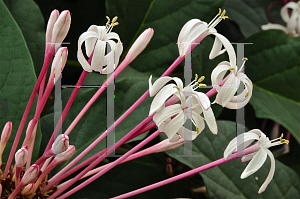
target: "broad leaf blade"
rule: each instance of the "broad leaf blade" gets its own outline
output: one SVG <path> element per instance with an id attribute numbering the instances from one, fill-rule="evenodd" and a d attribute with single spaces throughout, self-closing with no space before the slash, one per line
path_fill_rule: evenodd
<path id="1" fill-rule="evenodd" d="M 13 124 L 13 130 L 3 155 L 3 161 L 6 162 L 21 119 L 31 93 L 35 84 L 36 78 L 34 71 L 34 67 L 31 58 L 21 31 L 3 2 L 4 1 L 0 1 L 0 36 L 1 40 L 0 45 L 0 65 L 1 69 L 0 78 L 0 92 L 1 112 L 0 116 L 1 130 L 7 121 L 11 121 Z M 40 128 L 38 128 L 34 152 L 34 158 L 37 158 L 41 136 Z M 21 138 L 21 142 L 24 137 L 27 126 L 26 124 Z M 33 117 L 33 110 L 27 118 L 32 119 Z M 35 110 L 34 104 L 31 109 Z"/>

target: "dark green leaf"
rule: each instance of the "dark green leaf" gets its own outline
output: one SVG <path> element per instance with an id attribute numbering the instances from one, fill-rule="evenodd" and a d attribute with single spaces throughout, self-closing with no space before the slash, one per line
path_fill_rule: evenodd
<path id="1" fill-rule="evenodd" d="M 3 155 L 3 161 L 6 162 L 21 119 L 31 93 L 35 84 L 36 78 L 32 61 L 24 39 L 20 29 L 7 8 L 4 3 L 0 0 L 0 36 L 1 40 L 0 45 L 0 64 L 1 68 L 0 79 L 0 94 L 1 110 L 0 119 L 1 127 L 3 127 L 7 121 L 11 121 L 13 124 L 13 130 Z M 40 128 L 38 128 L 33 158 L 36 159 L 38 154 L 41 136 Z M 33 119 L 33 111 L 36 109 L 34 105 L 28 118 Z M 21 138 L 21 142 L 24 137 L 27 126 L 26 125 Z M 19 143 L 20 148 L 21 143 Z"/>

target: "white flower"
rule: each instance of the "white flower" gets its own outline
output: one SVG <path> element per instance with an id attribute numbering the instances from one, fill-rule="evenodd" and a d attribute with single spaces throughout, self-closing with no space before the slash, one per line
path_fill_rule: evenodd
<path id="1" fill-rule="evenodd" d="M 287 26 L 288 27 L 285 27 L 279 24 L 274 24 L 270 23 L 265 25 L 262 25 L 262 30 L 276 29 L 284 31 L 285 33 L 290 35 L 294 37 L 296 37 L 300 35 L 300 1 L 297 2 L 299 3 L 291 2 L 287 3 L 281 10 L 281 16 L 284 22 L 286 22 Z M 292 9 L 291 16 L 289 16 L 288 9 Z"/>
<path id="2" fill-rule="evenodd" d="M 219 12 L 209 24 L 198 19 L 192 19 L 185 24 L 182 28 L 179 34 L 178 39 L 178 43 L 177 41 L 180 56 L 183 57 L 186 53 L 188 49 L 188 47 L 192 42 L 197 43 L 198 43 L 204 39 L 207 35 L 216 33 L 217 32 L 215 28 L 214 27 L 223 19 L 225 19 L 229 17 L 225 16 L 226 11 L 224 10 L 221 14 L 221 10 L 219 7 Z"/>
<path id="3" fill-rule="evenodd" d="M 270 141 L 262 131 L 255 129 L 240 135 L 236 137 L 229 143 L 224 152 L 224 160 L 228 159 L 233 153 L 238 150 L 242 144 L 244 147 L 243 149 L 249 146 L 252 142 L 256 140 L 258 141 L 257 145 L 254 150 L 254 153 L 248 154 L 250 155 L 243 156 L 242 161 L 243 162 L 251 160 L 241 175 L 241 180 L 251 175 L 257 171 L 264 163 L 268 155 L 271 161 L 271 167 L 268 175 L 265 181 L 259 189 L 258 193 L 262 193 L 266 188 L 272 179 L 275 171 L 275 160 L 273 155 L 268 148 L 274 146 L 282 144 L 288 144 L 289 142 L 288 140 L 282 139 L 283 135 L 279 138 Z M 243 143 L 237 143 L 243 135 Z"/>
<path id="4" fill-rule="evenodd" d="M 79 63 L 82 65 L 83 69 L 89 72 L 96 71 L 102 74 L 107 74 L 112 73 L 118 64 L 120 56 L 123 50 L 123 46 L 121 42 L 118 34 L 111 31 L 114 26 L 118 25 L 117 18 L 118 17 L 114 17 L 111 24 L 109 24 L 110 20 L 107 16 L 108 21 L 106 26 L 96 26 L 94 25 L 90 26 L 88 30 L 79 37 L 78 44 L 78 50 L 77 55 Z M 86 53 L 89 58 L 93 53 L 93 57 L 90 65 L 85 58 L 82 52 L 81 46 L 85 41 Z M 106 53 L 108 45 L 109 45 L 110 51 Z M 103 66 L 107 66 L 104 69 Z"/>
<path id="5" fill-rule="evenodd" d="M 211 77 L 212 86 L 213 85 L 218 93 L 217 94 L 214 103 L 220 104 L 222 106 L 231 109 L 238 109 L 245 106 L 249 101 L 252 95 L 253 86 L 251 81 L 243 72 L 244 65 L 247 58 L 244 58 L 244 62 L 237 72 L 236 59 L 236 55 L 233 47 L 226 37 L 217 33 L 213 35 L 217 36 L 216 37 L 212 50 L 209 56 L 210 60 L 221 54 L 227 51 L 230 62 L 224 61 L 218 64 L 212 72 Z M 245 88 L 243 92 L 236 96 L 234 96 L 241 82 L 243 82 Z M 225 82 L 222 86 L 218 86 L 223 79 L 225 75 L 229 69 L 230 73 Z M 221 50 L 223 45 L 225 49 Z"/>
<path id="6" fill-rule="evenodd" d="M 211 105 L 208 97 L 204 93 L 193 91 L 199 87 L 199 83 L 205 78 L 200 78 L 197 82 L 197 75 L 195 80 L 190 84 L 184 88 L 182 82 L 179 78 L 163 77 L 159 78 L 152 86 L 151 79 L 152 81 L 152 76 L 150 76 L 149 83 L 149 88 L 150 96 L 156 95 L 152 102 L 149 115 L 153 115 L 156 111 L 156 113 L 153 118 L 153 120 L 158 127 L 159 131 L 166 133 L 171 142 L 176 141 L 180 138 L 177 134 L 178 134 L 186 140 L 194 140 L 198 135 L 205 127 L 204 119 L 212 133 L 217 134 L 217 126 L 213 112 L 210 106 Z M 181 104 L 176 104 L 165 106 L 167 99 L 174 95 L 181 100 Z M 187 119 L 190 119 L 195 126 L 196 127 L 196 131 L 189 130 L 183 126 Z M 172 83 L 165 86 L 164 85 L 171 80 L 175 81 L 176 85 Z M 199 114 L 203 113 L 203 117 Z"/>

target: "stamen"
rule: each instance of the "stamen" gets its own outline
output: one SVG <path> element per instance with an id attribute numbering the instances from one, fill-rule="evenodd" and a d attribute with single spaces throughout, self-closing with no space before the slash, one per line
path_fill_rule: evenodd
<path id="1" fill-rule="evenodd" d="M 113 27 L 118 25 L 120 23 L 116 22 L 118 18 L 116 15 L 112 20 L 110 24 L 110 19 L 107 15 L 106 17 L 108 21 L 106 24 L 106 26 L 107 32 L 105 33 L 110 33 L 112 31 Z"/>
<path id="2" fill-rule="evenodd" d="M 210 26 L 213 22 L 214 22 L 217 17 L 221 15 L 221 9 L 219 7 L 219 13 L 212 19 L 208 25 L 209 28 Z"/>
<path id="3" fill-rule="evenodd" d="M 196 126 L 196 130 L 198 135 L 200 132 L 198 131 L 200 131 L 198 126 Z"/>
<path id="4" fill-rule="evenodd" d="M 195 73 L 195 80 L 193 81 L 197 81 L 198 77 L 197 73 L 196 75 Z"/>
<path id="5" fill-rule="evenodd" d="M 249 92 L 247 92 L 247 95 L 246 93 L 245 98 L 248 96 Z"/>
<path id="6" fill-rule="evenodd" d="M 172 87 L 175 88 L 178 90 L 181 102 L 182 101 L 183 102 L 182 98 L 183 100 L 183 97 L 181 95 L 180 88 L 177 86 Z"/>
<path id="7" fill-rule="evenodd" d="M 289 144 L 289 140 L 282 139 L 283 135 L 283 133 L 280 138 L 280 142 L 283 144 L 287 144 L 288 145 Z"/>

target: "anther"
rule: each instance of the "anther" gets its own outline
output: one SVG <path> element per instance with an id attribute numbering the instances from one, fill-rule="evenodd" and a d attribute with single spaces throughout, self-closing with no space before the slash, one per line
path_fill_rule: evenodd
<path id="1" fill-rule="evenodd" d="M 248 96 L 249 92 L 247 92 L 247 95 L 246 93 L 245 98 Z"/>
<path id="2" fill-rule="evenodd" d="M 219 8 L 219 11 L 218 16 L 222 15 L 221 14 L 221 8 Z"/>
<path id="3" fill-rule="evenodd" d="M 206 87 L 208 85 L 204 84 L 199 84 L 199 87 L 203 86 Z"/>
<path id="4" fill-rule="evenodd" d="M 197 81 L 198 77 L 197 73 L 196 75 L 195 73 L 195 81 Z"/>
<path id="5" fill-rule="evenodd" d="M 283 134 L 281 134 L 280 141 L 282 144 L 287 144 L 288 145 L 289 144 L 289 140 L 283 139 L 282 140 Z"/>
<path id="6" fill-rule="evenodd" d="M 115 23 L 117 21 L 118 17 L 116 16 L 112 19 L 112 23 Z"/>
<path id="7" fill-rule="evenodd" d="M 198 83 L 202 82 L 205 78 L 204 76 L 201 76 L 198 81 Z"/>
<path id="8" fill-rule="evenodd" d="M 227 70 L 235 70 L 235 68 L 233 67 L 231 67 Z"/>
<path id="9" fill-rule="evenodd" d="M 177 86 L 172 87 L 175 88 L 179 91 L 180 91 L 180 88 Z"/>
<path id="10" fill-rule="evenodd" d="M 197 125 L 196 128 L 197 134 L 201 133 L 200 132 L 199 127 Z"/>

